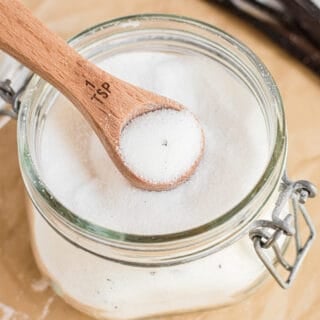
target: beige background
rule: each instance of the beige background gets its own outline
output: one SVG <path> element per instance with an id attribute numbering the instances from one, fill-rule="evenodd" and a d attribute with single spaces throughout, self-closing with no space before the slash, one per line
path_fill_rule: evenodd
<path id="1" fill-rule="evenodd" d="M 28 0 L 24 0 L 34 13 L 51 28 L 66 38 L 94 24 L 123 15 L 151 12 L 180 14 L 203 20 L 225 30 L 241 40 L 255 51 L 271 71 L 280 89 L 284 102 L 288 126 L 289 140 L 289 174 L 292 179 L 301 178 L 310 179 L 320 187 L 320 79 L 313 74 L 274 45 L 264 36 L 238 19 L 201 0 Z M 71 319 L 84 320 L 90 318 L 79 313 L 67 305 L 48 288 L 42 287 L 38 281 L 41 277 L 35 265 L 30 248 L 24 201 L 24 189 L 18 167 L 16 149 L 16 123 L 12 121 L 0 130 L 0 320 L 45 319 L 50 320 Z M 283 291 L 271 280 L 261 287 L 255 294 L 245 301 L 227 309 L 166 318 L 166 320 L 252 319 L 265 320 L 320 319 L 320 285 L 319 264 L 320 236 L 308 256 L 293 287 L 287 291 Z M 308 206 L 314 222 L 319 230 L 320 224 L 320 198 L 308 202 Z"/>

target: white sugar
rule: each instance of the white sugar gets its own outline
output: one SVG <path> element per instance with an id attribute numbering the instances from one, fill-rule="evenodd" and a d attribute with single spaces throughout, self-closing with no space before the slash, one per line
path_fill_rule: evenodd
<path id="1" fill-rule="evenodd" d="M 0 302 L 0 320 L 12 320 L 16 319 L 23 320 L 28 320 L 31 318 L 26 314 L 18 311 L 13 308 L 12 307 Z"/>
<path id="2" fill-rule="evenodd" d="M 44 128 L 41 151 L 41 162 L 42 174 L 50 190 L 64 205 L 81 217 L 99 225 L 123 232 L 143 234 L 161 234 L 181 231 L 204 224 L 221 215 L 241 201 L 254 187 L 264 170 L 269 157 L 269 146 L 264 119 L 254 95 L 237 79 L 221 65 L 204 57 L 179 55 L 151 52 L 131 52 L 123 54 L 118 54 L 105 60 L 101 66 L 116 76 L 134 84 L 172 99 L 187 107 L 198 120 L 203 130 L 205 145 L 203 158 L 191 179 L 175 189 L 165 192 L 147 192 L 131 186 L 115 167 L 99 140 L 79 113 L 67 102 L 62 98 L 56 103 L 48 115 Z M 156 180 L 169 179 L 185 169 L 193 161 L 199 147 L 199 136 L 193 123 L 182 114 L 181 124 L 176 125 L 176 119 L 169 114 L 155 113 L 140 118 L 122 138 L 127 163 Z M 181 132 L 189 142 L 180 146 Z M 149 117 L 161 122 L 156 127 L 151 124 Z M 163 164 L 170 155 L 170 166 L 164 168 Z M 144 157 L 145 153 L 152 154 L 152 158 Z M 168 134 L 163 136 L 161 127 Z M 182 146 L 184 154 L 179 154 Z"/>
<path id="3" fill-rule="evenodd" d="M 17 312 L 14 309 L 2 303 L 0 303 L 0 312 L 1 320 L 8 320 L 12 319 L 13 315 Z"/>
<path id="4" fill-rule="evenodd" d="M 49 298 L 45 304 L 42 310 L 42 312 L 38 319 L 38 320 L 42 320 L 46 319 L 49 313 L 50 309 L 50 307 L 54 301 L 55 297 L 53 296 Z"/>
<path id="5" fill-rule="evenodd" d="M 120 142 L 120 151 L 125 164 L 136 174 L 146 180 L 156 183 L 171 183 L 183 176 L 191 169 L 201 154 L 202 144 L 202 133 L 198 122 L 190 112 L 186 111 L 178 111 L 167 109 L 161 109 L 156 111 L 147 113 L 135 118 L 126 126 L 122 132 Z"/>
<path id="6" fill-rule="evenodd" d="M 42 277 L 42 278 L 32 281 L 31 286 L 32 290 L 36 292 L 41 292 L 46 291 L 50 284 L 48 280 L 47 279 Z"/>

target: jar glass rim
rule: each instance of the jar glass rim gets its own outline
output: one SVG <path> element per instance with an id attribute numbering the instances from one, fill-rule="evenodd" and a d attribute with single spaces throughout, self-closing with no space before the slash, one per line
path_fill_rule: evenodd
<path id="1" fill-rule="evenodd" d="M 147 244 L 152 243 L 161 243 L 184 239 L 198 235 L 218 228 L 237 215 L 240 210 L 244 209 L 249 202 L 260 192 L 263 187 L 271 178 L 275 164 L 281 161 L 281 168 L 284 168 L 286 155 L 286 131 L 283 107 L 280 95 L 275 83 L 267 69 L 257 56 L 248 48 L 243 44 L 225 32 L 207 23 L 190 18 L 173 15 L 161 14 L 143 14 L 122 17 L 102 23 L 87 29 L 70 39 L 69 43 L 73 45 L 90 34 L 94 34 L 102 30 L 125 23 L 132 24 L 134 28 L 134 22 L 153 21 L 164 21 L 190 25 L 196 28 L 207 31 L 222 38 L 225 41 L 234 46 L 245 54 L 260 72 L 264 83 L 272 93 L 273 98 L 278 109 L 279 116 L 275 141 L 269 161 L 259 180 L 249 193 L 235 206 L 220 216 L 204 224 L 188 230 L 173 233 L 154 235 L 142 235 L 125 233 L 113 230 L 97 225 L 79 217 L 68 209 L 57 199 L 50 192 L 43 181 L 30 155 L 30 151 L 26 134 L 26 129 L 28 125 L 26 120 L 27 106 L 24 105 L 22 96 L 22 107 L 19 114 L 18 123 L 18 142 L 19 158 L 22 174 L 27 188 L 30 194 L 33 187 L 50 209 L 56 213 L 58 219 L 68 226 L 84 235 L 105 241 L 111 240 L 116 242 L 137 243 Z M 39 80 L 39 76 L 34 76 L 30 82 L 30 86 Z M 39 209 L 39 206 L 33 201 L 35 206 Z"/>

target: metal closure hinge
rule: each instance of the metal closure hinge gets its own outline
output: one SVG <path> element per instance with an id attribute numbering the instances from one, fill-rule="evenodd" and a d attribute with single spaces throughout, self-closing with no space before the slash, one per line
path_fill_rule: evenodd
<path id="1" fill-rule="evenodd" d="M 8 116 L 12 118 L 16 119 L 19 111 L 20 106 L 20 102 L 19 97 L 20 95 L 24 90 L 28 82 L 29 81 L 25 81 L 25 83 L 16 93 L 14 90 L 11 85 L 11 79 L 7 79 L 3 81 L 0 81 L 0 98 L 2 98 L 5 102 L 11 106 L 11 109 L 8 108 L 0 109 L 0 115 Z"/>
<path id="2" fill-rule="evenodd" d="M 281 287 L 285 289 L 291 285 L 307 252 L 310 247 L 315 236 L 315 230 L 304 205 L 307 199 L 315 197 L 317 192 L 316 187 L 310 182 L 303 180 L 292 182 L 284 176 L 282 184 L 282 191 L 279 196 L 272 214 L 272 221 L 266 220 L 259 220 L 255 222 L 249 234 L 257 254 L 268 270 Z M 295 247 L 294 252 L 294 260 L 291 264 L 285 259 L 278 240 L 282 235 L 294 240 Z M 298 222 L 299 215 L 303 218 L 302 220 L 308 229 L 307 239 L 302 244 L 301 237 L 301 229 Z M 279 269 L 276 269 L 276 265 L 280 265 L 284 271 L 289 275 L 285 278 L 280 274 Z M 272 258 L 266 251 L 271 248 L 275 255 Z M 290 209 L 293 213 L 288 212 L 288 204 L 292 203 Z M 281 213 L 284 217 L 280 218 Z"/>

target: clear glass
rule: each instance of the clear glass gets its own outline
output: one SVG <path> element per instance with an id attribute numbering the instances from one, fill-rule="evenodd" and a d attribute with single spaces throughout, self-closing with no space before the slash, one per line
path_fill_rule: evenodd
<path id="1" fill-rule="evenodd" d="M 109 55 L 145 48 L 154 51 L 204 55 L 220 63 L 242 81 L 255 96 L 264 116 L 269 137 L 270 157 L 269 163 L 259 181 L 247 196 L 233 208 L 216 219 L 199 227 L 181 232 L 162 235 L 143 235 L 122 233 L 95 225 L 81 218 L 66 208 L 53 195 L 42 180 L 39 169 L 38 149 L 42 130 L 48 112 L 58 95 L 56 90 L 36 76 L 32 78 L 22 98 L 18 122 L 18 142 L 21 171 L 32 203 L 29 212 L 32 239 L 35 256 L 40 269 L 51 281 L 57 293 L 77 308 L 93 316 L 109 319 L 130 319 L 163 314 L 191 311 L 230 304 L 249 293 L 266 275 L 265 269 L 257 257 L 247 234 L 253 221 L 270 213 L 274 206 L 286 159 L 286 135 L 283 110 L 277 87 L 265 67 L 251 51 L 230 36 L 215 28 L 200 22 L 185 18 L 161 15 L 143 15 L 120 18 L 94 27 L 73 38 L 70 43 L 88 59 L 98 62 Z M 87 280 L 83 281 L 84 274 Z"/>

